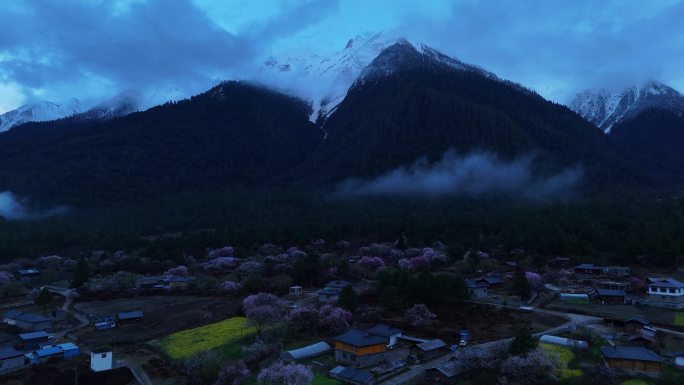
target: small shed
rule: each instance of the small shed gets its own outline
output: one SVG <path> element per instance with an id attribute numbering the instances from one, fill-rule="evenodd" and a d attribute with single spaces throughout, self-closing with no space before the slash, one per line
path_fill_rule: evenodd
<path id="1" fill-rule="evenodd" d="M 31 365 L 35 365 L 45 363 L 51 361 L 55 361 L 63 358 L 63 350 L 56 346 L 50 346 L 26 354 L 26 356 L 29 360 Z"/>
<path id="2" fill-rule="evenodd" d="M 370 371 L 351 367 L 348 367 L 343 369 L 337 374 L 337 378 L 345 384 L 362 385 L 371 385 L 375 383 L 374 376 Z"/>
<path id="3" fill-rule="evenodd" d="M 444 354 L 449 350 L 445 342 L 440 339 L 433 339 L 431 340 L 415 345 L 415 351 L 416 355 L 419 359 L 428 361 L 438 357 Z"/>
<path id="4" fill-rule="evenodd" d="M 42 344 L 47 343 L 49 339 L 48 333 L 44 331 L 39 331 L 37 332 L 23 333 L 18 335 L 20 343 L 20 347 L 25 350 L 29 350 L 38 348 Z"/>
<path id="5" fill-rule="evenodd" d="M 74 344 L 72 343 L 65 343 L 61 344 L 55 345 L 62 350 L 65 359 L 78 357 L 80 354 L 80 348 Z"/>
<path id="6" fill-rule="evenodd" d="M 488 292 L 488 284 L 481 282 L 477 282 L 471 279 L 466 279 L 465 281 L 467 289 L 470 295 L 476 298 L 483 298 L 487 296 Z"/>
<path id="7" fill-rule="evenodd" d="M 291 286 L 289 289 L 289 294 L 297 296 L 302 294 L 303 289 L 302 286 Z"/>
<path id="8" fill-rule="evenodd" d="M 97 372 L 106 371 L 112 369 L 113 357 L 113 353 L 111 349 L 107 348 L 98 348 L 91 351 L 91 362 L 90 366 L 92 371 Z"/>
<path id="9" fill-rule="evenodd" d="M 144 317 L 144 315 L 142 311 L 130 311 L 128 312 L 121 312 L 117 314 L 117 317 L 118 321 L 123 322 L 131 322 L 142 321 Z"/>
<path id="10" fill-rule="evenodd" d="M 426 383 L 430 384 L 434 383 L 438 384 L 451 385 L 457 384 L 457 376 L 466 371 L 465 366 L 461 363 L 454 360 L 449 361 L 438 365 L 425 370 Z"/>
<path id="11" fill-rule="evenodd" d="M 602 303 L 624 303 L 626 294 L 624 290 L 616 289 L 602 289 L 600 288 L 596 291 L 598 292 L 598 296 Z"/>
<path id="12" fill-rule="evenodd" d="M 0 372 L 1 372 L 17 368 L 23 367 L 25 363 L 25 358 L 24 353 L 17 350 L 10 346 L 0 347 Z"/>
<path id="13" fill-rule="evenodd" d="M 331 351 L 332 347 L 325 342 L 321 342 L 304 347 L 293 350 L 282 352 L 280 357 L 284 360 L 294 361 L 306 359 L 318 356 L 326 353 Z"/>
<path id="14" fill-rule="evenodd" d="M 650 322 L 646 317 L 640 316 L 633 316 L 633 317 L 626 319 L 624 322 L 625 329 L 630 332 L 636 333 L 640 331 L 644 326 L 649 326 Z"/>
<path id="15" fill-rule="evenodd" d="M 573 270 L 575 274 L 586 275 L 598 275 L 602 273 L 602 268 L 599 266 L 589 263 L 585 263 L 575 266 Z"/>

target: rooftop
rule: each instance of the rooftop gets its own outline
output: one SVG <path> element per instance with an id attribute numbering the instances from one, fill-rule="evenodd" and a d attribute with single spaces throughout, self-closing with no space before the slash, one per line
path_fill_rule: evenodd
<path id="1" fill-rule="evenodd" d="M 347 281 L 341 280 L 335 280 L 328 282 L 326 285 L 326 287 L 335 288 L 340 288 L 340 289 L 345 287 L 351 285 L 351 283 Z"/>
<path id="2" fill-rule="evenodd" d="M 426 342 L 420 343 L 416 345 L 416 347 L 423 351 L 429 351 L 442 348 L 446 346 L 445 342 L 439 339 L 434 339 Z"/>
<path id="3" fill-rule="evenodd" d="M 35 353 L 38 357 L 43 357 L 50 356 L 62 353 L 63 351 L 59 347 L 55 346 L 47 348 L 44 349 L 36 350 Z"/>
<path id="4" fill-rule="evenodd" d="M 661 362 L 664 360 L 658 354 L 651 350 L 642 347 L 622 346 L 602 346 L 600 349 L 603 356 L 607 358 L 615 358 L 633 360 L 656 362 Z"/>
<path id="5" fill-rule="evenodd" d="M 25 354 L 22 352 L 20 352 L 10 346 L 3 346 L 5 347 L 0 347 L 0 360 L 23 356 Z"/>
<path id="6" fill-rule="evenodd" d="M 582 263 L 582 264 L 575 266 L 575 268 L 580 269 L 600 269 L 602 268 L 592 263 Z"/>
<path id="7" fill-rule="evenodd" d="M 18 337 L 22 340 L 31 340 L 41 338 L 46 338 L 46 340 L 49 336 L 47 332 L 43 331 L 39 331 L 35 332 L 32 332 L 19 334 Z"/>
<path id="8" fill-rule="evenodd" d="M 399 334 L 403 332 L 401 329 L 395 328 L 385 324 L 379 324 L 367 330 L 368 333 L 385 336 L 393 336 Z"/>
<path id="9" fill-rule="evenodd" d="M 597 289 L 599 296 L 625 296 L 626 294 L 624 290 L 616 289 Z"/>
<path id="10" fill-rule="evenodd" d="M 358 347 L 362 347 L 376 345 L 385 344 L 389 341 L 386 337 L 382 337 L 377 335 L 369 334 L 368 332 L 356 329 L 352 329 L 347 332 L 341 335 L 334 337 L 334 340 L 350 345 Z"/>
<path id="11" fill-rule="evenodd" d="M 677 288 L 684 288 L 684 283 L 672 278 L 665 278 L 658 281 L 653 282 L 648 285 L 650 287 L 656 287 Z"/>
<path id="12" fill-rule="evenodd" d="M 366 370 L 358 369 L 352 367 L 348 367 L 343 369 L 337 374 L 340 379 L 349 380 L 360 383 L 365 383 L 372 379 L 374 375 L 370 371 Z"/>

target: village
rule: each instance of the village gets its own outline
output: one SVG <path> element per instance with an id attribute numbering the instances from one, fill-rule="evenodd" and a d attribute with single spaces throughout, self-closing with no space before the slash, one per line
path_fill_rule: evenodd
<path id="1" fill-rule="evenodd" d="M 555 383 L 652 384 L 679 383 L 684 373 L 684 272 L 663 270 L 638 260 L 631 266 L 591 263 L 589 258 L 559 257 L 543 260 L 520 249 L 486 252 L 474 249 L 456 255 L 440 242 L 417 249 L 403 240 L 353 247 L 347 242 L 328 243 L 318 239 L 305 246 L 285 248 L 267 243 L 250 252 L 227 246 L 206 250 L 206 256 L 160 261 L 121 251 L 113 252 L 98 251 L 77 260 L 52 255 L 0 266 L 1 325 L 0 330 L 0 376 L 5 384 L 40 384 L 49 376 L 56 383 L 70 384 L 78 377 L 83 383 L 120 384 L 257 384 L 278 383 L 272 377 L 286 372 L 308 384 L 478 384 Z"/>

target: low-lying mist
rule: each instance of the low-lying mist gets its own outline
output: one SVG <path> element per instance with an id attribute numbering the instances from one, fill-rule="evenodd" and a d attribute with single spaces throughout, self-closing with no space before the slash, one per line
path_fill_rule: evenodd
<path id="1" fill-rule="evenodd" d="M 9 191 L 0 192 L 0 216 L 8 220 L 25 220 L 38 219 L 50 216 L 63 214 L 67 211 L 66 207 L 60 206 L 44 210 L 37 209 L 28 207 L 26 200 L 18 199 L 14 194 Z"/>
<path id="2" fill-rule="evenodd" d="M 525 156 L 512 161 L 504 161 L 489 153 L 474 153 L 460 157 L 452 150 L 445 153 L 441 160 L 431 164 L 425 158 L 421 158 L 408 167 L 403 166 L 375 178 L 366 180 L 356 179 L 348 179 L 340 183 L 336 188 L 333 195 L 340 198 L 371 196 L 462 197 L 471 198 L 493 196 L 532 200 L 551 200 L 567 198 L 575 192 L 581 183 L 584 173 L 580 166 L 566 169 L 554 175 L 542 177 L 534 175 L 532 166 L 533 156 Z"/>

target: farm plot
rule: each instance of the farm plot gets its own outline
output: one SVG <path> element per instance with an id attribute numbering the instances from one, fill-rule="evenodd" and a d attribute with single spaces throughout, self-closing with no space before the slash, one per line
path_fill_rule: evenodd
<path id="1" fill-rule="evenodd" d="M 96 331 L 92 328 L 77 333 L 78 339 L 89 345 L 105 344 L 114 342 L 119 343 L 129 343 L 146 341 L 164 336 L 182 330 L 222 320 L 235 315 L 239 312 L 240 301 L 221 298 L 181 296 L 152 296 L 148 297 L 121 298 L 113 300 L 76 303 L 75 307 L 77 311 L 87 314 L 91 320 L 99 316 L 108 315 L 126 311 L 139 310 L 144 311 L 144 321 L 120 325 L 116 328 L 102 331 Z"/>
<path id="2" fill-rule="evenodd" d="M 219 354 L 229 359 L 238 359 L 241 353 L 240 341 L 244 338 L 254 335 L 256 332 L 255 328 L 247 323 L 247 319 L 243 317 L 234 317 L 220 322 L 178 332 L 157 340 L 151 341 L 149 344 L 159 349 L 171 358 L 175 360 L 181 361 L 199 352 L 210 350 L 214 350 Z"/>
<path id="3" fill-rule="evenodd" d="M 559 366 L 558 369 L 558 376 L 563 380 L 575 377 L 581 377 L 583 373 L 581 369 L 572 369 L 567 366 L 575 359 L 575 355 L 570 348 L 542 343 L 540 346 L 543 352 L 547 355 L 557 360 Z"/>

